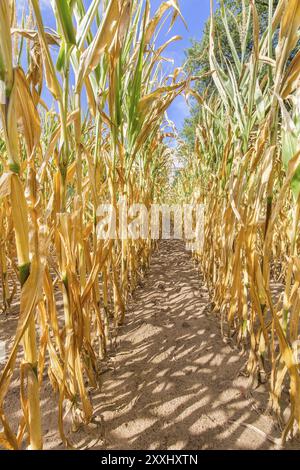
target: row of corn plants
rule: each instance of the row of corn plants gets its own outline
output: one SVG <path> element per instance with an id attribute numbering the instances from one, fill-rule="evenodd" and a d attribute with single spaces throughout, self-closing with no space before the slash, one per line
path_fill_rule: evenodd
<path id="1" fill-rule="evenodd" d="M 300 304 L 299 214 L 300 208 L 300 142 L 299 138 L 300 106 L 300 52 L 297 48 L 300 23 L 300 3 L 296 0 L 281 0 L 275 9 L 273 0 L 269 0 L 269 23 L 266 31 L 261 31 L 255 1 L 243 1 L 243 20 L 239 28 L 240 45 L 235 43 L 228 25 L 228 12 L 221 1 L 221 16 L 233 57 L 233 64 L 223 56 L 217 62 L 216 55 L 217 39 L 215 35 L 213 5 L 210 23 L 210 65 L 216 91 L 205 92 L 202 96 L 193 91 L 193 96 L 198 100 L 200 112 L 197 126 L 194 151 L 190 154 L 186 144 L 182 143 L 181 153 L 186 163 L 177 184 L 178 195 L 187 194 L 197 202 L 205 204 L 206 209 L 204 243 L 203 249 L 195 254 L 200 264 L 212 296 L 215 311 L 219 313 L 223 333 L 236 339 L 249 353 L 247 369 L 250 376 L 261 382 L 269 381 L 270 407 L 280 419 L 283 441 L 300 428 L 299 308 Z M 284 390 L 288 392 L 289 418 L 283 420 L 283 411 L 286 406 Z M 248 58 L 245 49 L 251 37 L 252 53 Z"/>
<path id="2" fill-rule="evenodd" d="M 58 427 L 63 443 L 72 447 L 70 435 L 64 424 L 67 415 L 72 416 L 73 429 L 92 420 L 94 413 L 89 391 L 98 386 L 101 373 L 101 361 L 107 353 L 110 342 L 124 318 L 128 296 L 134 289 L 143 270 L 148 266 L 153 246 L 151 239 L 128 240 L 119 234 L 112 239 L 103 240 L 97 236 L 99 204 L 110 204 L 116 208 L 124 199 L 130 205 L 136 202 L 148 206 L 161 198 L 167 179 L 170 152 L 164 141 L 171 131 L 165 112 L 171 103 L 187 84 L 180 68 L 167 77 L 163 72 L 164 50 L 180 37 L 170 37 L 166 43 L 157 45 L 160 32 L 166 21 L 173 25 L 180 13 L 176 0 L 163 1 L 153 16 L 149 0 L 91 0 L 87 9 L 83 0 L 52 0 L 51 5 L 56 21 L 56 30 L 48 29 L 38 0 L 28 0 L 21 19 L 17 9 L 18 1 L 0 0 L 0 79 L 4 87 L 5 100 L 0 105 L 2 124 L 0 131 L 0 243 L 1 307 L 8 315 L 12 299 L 19 302 L 17 330 L 9 350 L 9 357 L 0 375 L 0 446 L 11 449 L 41 449 L 43 445 L 43 408 L 40 395 L 45 382 L 50 380 L 58 413 Z M 12 383 L 17 373 L 19 378 L 21 418 L 17 426 L 5 410 Z M 43 98 L 45 89 L 51 95 L 52 105 Z"/>

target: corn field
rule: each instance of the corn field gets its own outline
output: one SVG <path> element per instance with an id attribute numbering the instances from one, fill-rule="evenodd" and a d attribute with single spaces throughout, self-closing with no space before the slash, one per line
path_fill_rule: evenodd
<path id="1" fill-rule="evenodd" d="M 149 0 L 92 0 L 87 10 L 83 0 L 51 0 L 57 31 L 45 27 L 39 0 L 27 0 L 21 20 L 17 14 L 17 0 L 0 0 L 0 79 L 3 84 L 0 137 L 0 235 L 1 315 L 9 315 L 12 302 L 18 300 L 18 323 L 7 361 L 0 372 L 0 446 L 7 449 L 43 448 L 41 387 L 46 380 L 53 387 L 58 418 L 57 427 L 64 446 L 72 448 L 72 440 L 65 427 L 66 416 L 71 415 L 74 430 L 94 419 L 90 391 L 99 387 L 101 364 L 125 319 L 128 300 L 143 273 L 148 269 L 156 242 L 151 239 L 126 240 L 119 236 L 103 241 L 97 235 L 99 204 L 110 204 L 116 208 L 124 198 L 129 204 L 142 203 L 148 208 L 155 202 L 163 202 L 170 194 L 169 172 L 172 165 L 172 150 L 166 142 L 177 134 L 165 111 L 179 95 L 192 96 L 199 104 L 200 112 L 193 153 L 180 141 L 180 153 L 184 166 L 172 190 L 172 197 L 179 201 L 203 203 L 206 208 L 203 249 L 193 254 L 205 278 L 214 306 L 215 321 L 220 320 L 223 335 L 233 337 L 247 353 L 247 372 L 254 381 L 268 381 L 270 407 L 282 426 L 284 442 L 300 430 L 299 319 L 300 296 L 299 220 L 300 210 L 300 95 L 299 91 L 300 51 L 296 49 L 299 37 L 300 7 L 298 0 L 280 0 L 276 9 L 269 0 L 269 23 L 266 31 L 261 31 L 255 1 L 243 2 L 244 20 L 240 32 L 241 54 L 237 52 L 227 21 L 228 12 L 223 8 L 222 19 L 234 60 L 233 66 L 227 60 L 217 61 L 213 6 L 212 0 L 209 60 L 216 91 L 199 96 L 192 86 L 197 77 L 188 76 L 181 67 L 174 69 L 172 75 L 164 75 L 165 49 L 181 38 L 170 33 L 175 21 L 183 21 L 177 0 L 164 1 L 153 16 Z M 17 427 L 12 425 L 6 406 L 12 378 L 18 374 L 21 416 Z M 282 392 L 287 383 L 291 412 L 287 423 L 282 418 Z M 161 29 L 168 19 L 171 25 L 167 42 L 157 47 Z M 244 54 L 248 37 L 253 43 L 250 59 Z M 46 89 L 54 105 L 49 108 L 42 95 Z M 280 36 L 274 47 L 274 37 Z"/>
<path id="2" fill-rule="evenodd" d="M 269 25 L 267 30 L 262 32 L 254 0 L 246 9 L 244 1 L 244 20 L 240 32 L 240 48 L 243 54 L 238 54 L 228 26 L 228 12 L 222 8 L 222 19 L 235 64 L 230 65 L 224 56 L 221 64 L 217 61 L 213 14 L 211 19 L 209 60 L 216 91 L 212 96 L 193 94 L 200 104 L 200 115 L 193 154 L 188 156 L 182 143 L 182 154 L 187 165 L 177 186 L 178 196 L 187 193 L 206 206 L 204 249 L 195 255 L 200 264 L 213 299 L 215 313 L 219 313 L 223 333 L 230 337 L 234 336 L 239 344 L 249 352 L 247 370 L 257 383 L 269 379 L 270 397 L 270 409 L 276 413 L 283 429 L 283 441 L 300 426 L 299 328 L 300 283 L 299 245 L 300 173 L 299 136 L 300 100 L 299 87 L 300 53 L 297 49 L 292 61 L 289 56 L 298 43 L 300 20 L 300 5 L 298 1 L 283 1 L 273 10 L 273 2 L 269 1 Z M 290 416 L 286 423 L 282 422 L 281 404 L 283 387 L 288 380 L 290 403 Z M 253 45 L 250 60 L 245 59 L 246 38 L 252 35 Z M 274 51 L 273 40 L 279 29 L 279 40 Z M 253 25 L 250 30 L 250 17 Z"/>

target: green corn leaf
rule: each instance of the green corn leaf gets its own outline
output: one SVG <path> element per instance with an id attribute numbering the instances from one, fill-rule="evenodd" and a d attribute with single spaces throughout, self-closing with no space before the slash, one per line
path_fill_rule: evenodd
<path id="1" fill-rule="evenodd" d="M 67 0 L 56 0 L 52 3 L 56 12 L 56 16 L 57 20 L 62 32 L 63 37 L 66 43 L 70 45 L 76 45 L 76 40 L 73 23 L 72 16 L 72 10 Z"/>

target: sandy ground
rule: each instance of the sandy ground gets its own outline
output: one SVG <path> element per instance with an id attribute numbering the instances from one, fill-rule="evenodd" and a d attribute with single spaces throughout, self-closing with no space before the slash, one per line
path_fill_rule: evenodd
<path id="1" fill-rule="evenodd" d="M 135 293 L 129 305 L 126 323 L 121 329 L 116 348 L 103 370 L 101 390 L 92 392 L 92 398 L 95 409 L 95 421 L 70 437 L 80 448 L 104 449 L 163 449 L 277 449 L 281 430 L 272 417 L 265 412 L 268 398 L 266 385 L 247 392 L 248 379 L 241 374 L 247 358 L 237 349 L 222 340 L 218 321 L 212 313 L 207 291 L 201 282 L 198 271 L 181 241 L 163 241 L 153 257 L 150 270 Z M 57 430 L 56 401 L 51 392 L 50 385 L 46 385 L 42 393 L 43 422 L 46 449 L 63 449 Z M 10 410 L 18 416 L 16 390 L 10 394 Z M 300 448 L 300 442 L 296 440 L 286 448 Z"/>

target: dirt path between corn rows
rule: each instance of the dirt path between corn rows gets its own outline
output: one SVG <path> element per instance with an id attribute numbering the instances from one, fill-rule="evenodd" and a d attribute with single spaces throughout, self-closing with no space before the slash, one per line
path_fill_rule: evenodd
<path id="1" fill-rule="evenodd" d="M 267 403 L 267 393 L 264 385 L 247 394 L 246 389 L 249 380 L 240 373 L 247 359 L 240 351 L 222 340 L 218 321 L 212 313 L 207 291 L 201 282 L 198 271 L 181 241 L 164 241 L 153 257 L 150 270 L 130 301 L 126 323 L 121 329 L 116 350 L 102 378 L 102 387 L 100 393 L 93 393 L 96 419 L 94 423 L 77 432 L 76 441 L 86 447 L 96 449 L 196 449 L 273 449 L 278 447 L 271 440 L 280 437 L 280 431 L 276 423 L 265 411 Z M 57 433 L 48 431 L 45 448 L 62 448 Z M 293 448 L 300 448 L 299 441 L 292 444 Z M 52 430 L 57 426 L 55 421 Z"/>

